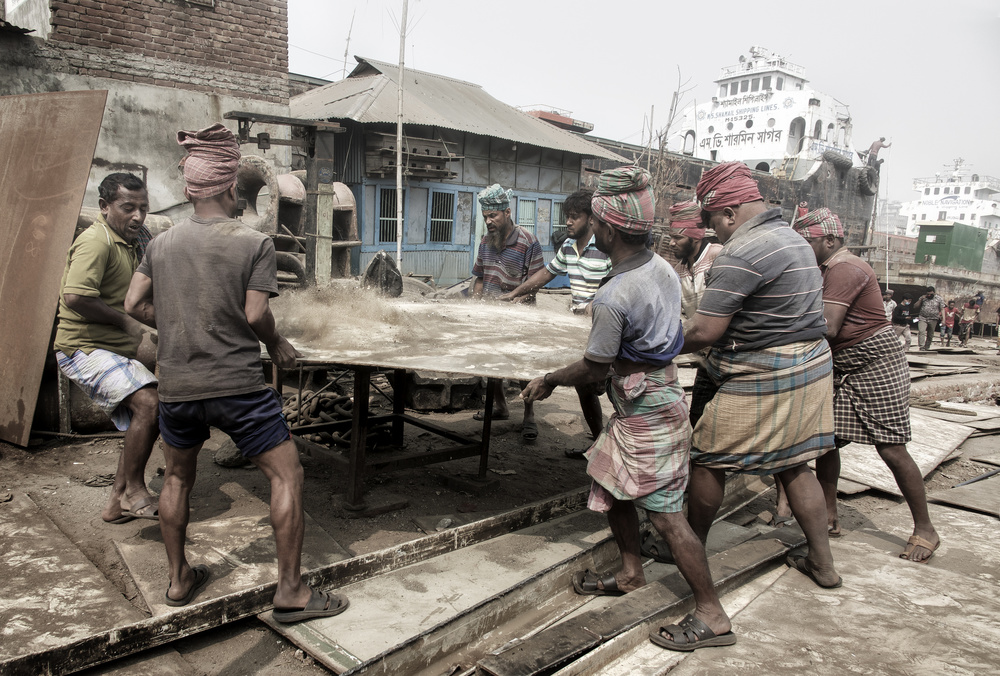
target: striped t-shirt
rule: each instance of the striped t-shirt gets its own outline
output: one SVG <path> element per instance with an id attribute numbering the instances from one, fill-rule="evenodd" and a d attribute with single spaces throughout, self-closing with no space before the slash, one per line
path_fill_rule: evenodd
<path id="1" fill-rule="evenodd" d="M 579 242 L 574 239 L 567 239 L 558 250 L 552 261 L 546 266 L 548 271 L 556 276 L 569 275 L 572 301 L 570 306 L 575 310 L 588 304 L 593 300 L 601 281 L 611 271 L 611 262 L 607 255 L 596 248 L 595 239 L 592 235 L 590 240 L 580 253 L 578 249 Z"/>
<path id="2" fill-rule="evenodd" d="M 822 295 L 822 277 L 813 251 L 803 238 L 782 221 L 780 209 L 771 209 L 750 219 L 739 227 L 720 252 L 706 278 L 706 288 L 697 312 L 710 317 L 731 317 L 729 326 L 713 347 L 720 350 L 733 351 L 755 350 L 821 338 L 826 334 Z"/>
<path id="3" fill-rule="evenodd" d="M 544 267 L 544 260 L 541 247 L 535 236 L 520 226 L 514 225 L 503 249 L 499 251 L 489 244 L 485 235 L 480 244 L 478 254 L 473 270 L 473 275 L 483 279 L 483 296 L 488 298 L 501 295 L 514 289 Z"/>

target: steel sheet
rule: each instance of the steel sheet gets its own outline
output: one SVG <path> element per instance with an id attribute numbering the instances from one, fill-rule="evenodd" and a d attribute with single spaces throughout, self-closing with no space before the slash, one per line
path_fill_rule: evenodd
<path id="1" fill-rule="evenodd" d="M 55 314 L 61 277 L 86 188 L 107 97 L 107 91 L 79 91 L 0 97 L 0 347 L 0 439 L 21 445 L 27 444 Z"/>

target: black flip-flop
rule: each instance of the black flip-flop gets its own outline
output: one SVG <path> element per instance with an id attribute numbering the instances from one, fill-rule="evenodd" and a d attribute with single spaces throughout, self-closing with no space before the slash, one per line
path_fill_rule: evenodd
<path id="1" fill-rule="evenodd" d="M 623 595 L 627 593 L 619 588 L 614 574 L 609 572 L 605 574 L 595 573 L 588 569 L 584 571 L 575 573 L 572 580 L 574 589 L 579 595 L 596 595 L 619 596 Z M 602 587 L 597 587 L 599 583 Z"/>
<path id="2" fill-rule="evenodd" d="M 667 543 L 657 538 L 656 533 L 652 530 L 647 530 L 642 534 L 640 544 L 640 552 L 642 556 L 649 558 L 661 563 L 672 564 L 676 563 Z"/>
<path id="3" fill-rule="evenodd" d="M 521 437 L 523 441 L 531 443 L 537 440 L 538 436 L 538 431 L 537 424 L 532 421 L 522 423 Z"/>
<path id="4" fill-rule="evenodd" d="M 170 584 L 164 595 L 165 604 L 169 606 L 176 607 L 184 606 L 190 603 L 207 584 L 211 576 L 210 570 L 204 565 L 197 565 L 191 569 L 195 576 L 195 580 L 186 595 L 181 599 L 173 599 L 168 595 Z"/>
<path id="5" fill-rule="evenodd" d="M 349 607 L 349 601 L 345 596 L 312 590 L 312 597 L 302 609 L 280 608 L 275 607 L 272 613 L 272 618 L 276 621 L 282 623 L 292 623 L 308 619 L 337 616 Z"/>
<path id="6" fill-rule="evenodd" d="M 565 457 L 572 459 L 586 459 L 585 454 L 590 449 L 586 448 L 580 448 L 578 449 L 566 449 L 564 452 Z"/>
<path id="7" fill-rule="evenodd" d="M 705 623 L 689 614 L 677 624 L 662 626 L 650 632 L 649 637 L 651 641 L 660 646 L 669 650 L 687 652 L 691 652 L 701 648 L 729 646 L 736 644 L 737 636 L 731 631 L 718 635 L 713 632 Z M 667 633 L 672 637 L 668 639 L 662 636 L 663 631 Z"/>

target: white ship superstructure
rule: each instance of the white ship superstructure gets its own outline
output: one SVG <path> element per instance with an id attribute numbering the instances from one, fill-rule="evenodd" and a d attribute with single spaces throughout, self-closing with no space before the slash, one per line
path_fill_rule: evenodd
<path id="1" fill-rule="evenodd" d="M 685 112 L 671 145 L 687 155 L 713 161 L 741 161 L 754 169 L 794 179 L 805 178 L 825 159 L 844 167 L 860 166 L 860 160 L 851 143 L 852 122 L 846 105 L 810 87 L 803 68 L 764 48 L 755 46 L 733 66 L 723 68 L 714 98 L 709 102 L 689 107 Z"/>
<path id="2" fill-rule="evenodd" d="M 907 235 L 916 236 L 919 223 L 931 221 L 955 222 L 987 229 L 990 239 L 1000 238 L 1000 179 L 974 173 L 964 167 L 964 161 L 960 158 L 954 161 L 954 169 L 944 175 L 938 174 L 933 177 L 914 179 L 913 187 L 919 194 L 918 199 L 903 204 L 899 214 L 907 219 Z"/>

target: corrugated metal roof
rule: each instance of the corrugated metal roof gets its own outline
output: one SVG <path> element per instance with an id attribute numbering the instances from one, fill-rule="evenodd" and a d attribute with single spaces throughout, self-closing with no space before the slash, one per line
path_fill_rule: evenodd
<path id="1" fill-rule="evenodd" d="M 618 160 L 627 163 L 626 159 L 577 135 L 557 128 L 492 97 L 478 85 L 439 75 L 404 68 L 404 95 L 403 118 L 404 124 L 426 125 L 477 134 L 594 157 Z M 398 111 L 397 86 L 398 66 L 356 56 L 359 64 L 347 78 L 293 97 L 290 101 L 291 116 L 304 119 L 325 120 L 349 119 L 362 123 L 396 123 Z"/>

